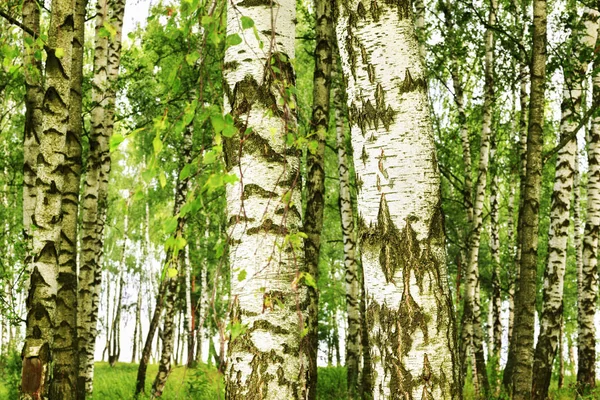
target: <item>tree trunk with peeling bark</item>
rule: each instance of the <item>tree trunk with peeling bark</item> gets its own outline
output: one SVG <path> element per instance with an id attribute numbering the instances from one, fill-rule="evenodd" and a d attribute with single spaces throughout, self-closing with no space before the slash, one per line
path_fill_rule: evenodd
<path id="1" fill-rule="evenodd" d="M 114 124 L 114 111 L 116 95 L 116 83 L 120 61 L 122 25 L 125 4 L 124 0 L 98 0 L 96 7 L 96 16 L 94 54 L 94 78 L 92 84 L 92 100 L 94 107 L 91 113 L 90 149 L 86 166 L 86 175 L 82 199 L 82 251 L 78 293 L 79 377 L 77 386 L 78 398 L 83 399 L 93 391 L 93 360 L 95 348 L 100 290 L 102 278 L 103 236 L 108 197 L 108 181 L 110 170 L 110 154 L 109 144 Z M 104 24 L 111 24 L 116 34 L 109 39 L 103 34 Z"/>
<path id="2" fill-rule="evenodd" d="M 62 239 L 60 248 L 58 278 L 57 303 L 54 339 L 52 354 L 54 364 L 52 386 L 51 392 L 53 397 L 66 400 L 75 399 L 78 373 L 78 365 L 76 361 L 78 356 L 77 341 L 77 250 L 80 180 L 82 163 L 81 156 L 81 140 L 83 128 L 82 109 L 82 90 L 85 16 L 87 0 L 76 0 L 74 12 L 74 29 L 73 33 L 69 119 L 64 152 L 64 183 L 62 205 Z"/>
<path id="3" fill-rule="evenodd" d="M 231 280 L 231 336 L 228 347 L 228 362 L 226 368 L 226 398 L 297 399 L 306 398 L 310 373 L 310 341 L 305 335 L 310 332 L 310 325 L 305 328 L 310 304 L 304 261 L 302 241 L 285 239 L 299 237 L 298 232 L 302 231 L 301 206 L 300 151 L 291 143 L 286 143 L 286 136 L 295 137 L 297 129 L 295 99 L 289 89 L 295 85 L 293 65 L 295 29 L 295 2 L 291 0 L 275 2 L 251 2 L 235 0 L 228 12 L 227 34 L 237 34 L 244 39 L 242 44 L 228 48 L 225 54 L 226 111 L 230 111 L 237 129 L 234 137 L 224 139 L 224 154 L 228 171 L 238 177 L 238 182 L 227 186 L 227 209 L 229 221 Z M 250 30 L 242 30 L 241 15 L 252 18 L 258 32 L 258 37 Z M 265 45 L 260 47 L 258 38 Z"/>
<path id="4" fill-rule="evenodd" d="M 53 365 L 51 352 L 54 345 L 54 326 L 56 315 L 56 298 L 59 286 L 59 261 L 62 225 L 62 208 L 65 179 L 63 171 L 65 160 L 64 150 L 67 136 L 71 91 L 72 57 L 74 21 L 74 8 L 72 0 L 53 0 L 51 17 L 48 32 L 45 91 L 42 106 L 42 123 L 40 132 L 35 185 L 36 198 L 32 221 L 32 247 L 30 263 L 30 286 L 27 301 L 26 332 L 25 341 L 22 353 L 23 360 L 21 380 L 21 399 L 34 399 L 58 393 L 59 387 L 50 385 Z"/>
<path id="5" fill-rule="evenodd" d="M 577 161 L 577 140 L 573 138 L 559 150 L 556 160 L 555 179 L 550 214 L 550 225 L 547 266 L 544 273 L 542 313 L 540 319 L 540 331 L 534 357 L 534 373 L 532 385 L 532 398 L 536 400 L 545 400 L 548 395 L 554 361 L 558 347 L 561 331 L 563 307 L 563 292 L 569 231 L 574 165 Z M 566 71 L 565 83 L 561 107 L 562 113 L 559 142 L 563 141 L 571 132 L 577 128 L 578 122 L 575 117 L 581 112 L 584 78 L 589 64 L 581 54 L 591 54 L 596 41 L 598 29 L 597 19 L 599 14 L 587 7 L 581 22 L 585 30 L 571 34 L 572 61 L 576 62 L 571 71 Z"/>
<path id="6" fill-rule="evenodd" d="M 35 184 L 37 164 L 37 157 L 39 150 L 39 141 L 42 134 L 42 104 L 44 93 L 42 85 L 42 63 L 34 58 L 35 47 L 34 38 L 24 31 L 23 35 L 24 45 L 23 73 L 25 80 L 25 104 L 26 108 L 23 151 L 24 155 L 23 182 L 23 216 L 24 238 L 26 245 L 26 265 L 30 264 L 32 232 L 31 225 L 36 203 L 35 199 L 36 193 Z M 40 31 L 40 13 L 36 0 L 24 0 L 22 9 L 23 24 L 38 36 Z"/>
<path id="7" fill-rule="evenodd" d="M 461 397 L 462 385 L 456 345 L 455 326 L 446 268 L 439 174 L 437 167 L 423 65 L 414 29 L 410 2 L 369 4 L 354 0 L 339 4 L 337 33 L 344 74 L 347 80 L 348 104 L 355 165 L 362 173 L 357 177 L 360 238 L 367 300 L 367 315 L 374 374 L 374 399 L 402 397 L 429 399 L 457 399 Z"/>
<path id="8" fill-rule="evenodd" d="M 593 117 L 591 129 L 588 133 L 588 149 L 587 213 L 583 236 L 582 257 L 582 266 L 578 281 L 578 359 L 577 380 L 578 392 L 582 395 L 588 394 L 596 385 L 596 337 L 595 320 L 598 291 L 598 278 L 597 261 L 600 224 L 600 117 Z M 600 74 L 596 73 L 593 79 L 593 100 L 597 105 L 600 100 Z"/>
<path id="9" fill-rule="evenodd" d="M 526 163 L 527 169 L 522 195 L 523 204 L 519 211 L 520 239 L 521 251 L 519 277 L 515 299 L 515 324 L 513 334 L 513 343 L 510 348 L 508 363 L 512 363 L 512 387 L 515 400 L 530 400 L 532 393 L 532 382 L 534 327 L 534 317 L 536 292 L 539 203 L 541 194 L 542 156 L 545 94 L 546 48 L 546 0 L 533 0 L 533 38 L 531 72 L 531 98 L 530 96 Z"/>
<path id="10" fill-rule="evenodd" d="M 490 191 L 490 250 L 492 262 L 492 292 L 490 300 L 489 327 L 489 339 L 488 362 L 492 364 L 492 368 L 494 372 L 493 376 L 499 379 L 500 373 L 500 358 L 502 343 L 502 326 L 501 315 L 502 299 L 500 249 L 500 231 L 498 192 L 499 180 L 499 165 L 494 165 L 492 169 L 492 187 Z M 496 160 L 496 144 L 497 140 L 494 138 L 491 143 L 490 156 L 492 160 Z M 494 385 L 494 395 L 497 395 L 500 387 L 500 381 L 491 383 Z"/>
<path id="11" fill-rule="evenodd" d="M 305 261 L 307 271 L 318 283 L 321 234 L 323 225 L 325 167 L 324 158 L 326 137 L 329 125 L 330 91 L 331 86 L 332 52 L 334 41 L 333 14 L 334 1 L 329 0 L 315 0 L 316 36 L 315 62 L 313 82 L 313 97 L 312 114 L 308 139 L 314 145 L 309 145 L 306 160 L 306 206 L 304 218 L 304 231 L 307 236 L 304 241 Z M 307 399 L 316 400 L 317 390 L 318 321 L 318 312 L 319 294 L 316 285 L 308 287 L 309 304 L 307 325 L 308 333 L 304 341 L 309 359 L 307 382 Z"/>
<path id="12" fill-rule="evenodd" d="M 348 159 L 346 152 L 346 145 L 343 110 L 344 106 L 344 101 L 342 88 L 336 86 L 333 92 L 336 126 L 336 132 L 340 187 L 339 191 L 340 207 L 340 217 L 342 230 L 344 249 L 345 278 L 347 319 L 346 342 L 346 356 L 345 360 L 347 372 L 347 383 L 349 399 L 357 398 L 362 391 L 359 380 L 361 348 L 361 316 L 359 307 L 360 301 L 358 267 L 356 251 L 356 237 L 350 189 L 350 181 Z M 337 57 L 333 57 L 335 61 L 334 67 L 337 71 Z M 339 79 L 336 83 L 341 86 L 343 79 Z"/>

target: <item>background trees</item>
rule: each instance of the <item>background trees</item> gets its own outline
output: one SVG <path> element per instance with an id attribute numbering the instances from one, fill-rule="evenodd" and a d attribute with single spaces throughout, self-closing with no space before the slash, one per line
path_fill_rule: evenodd
<path id="1" fill-rule="evenodd" d="M 556 395 L 550 378 L 556 353 L 566 364 L 561 382 L 578 379 L 577 391 L 594 396 L 596 282 L 595 123 L 595 21 L 598 11 L 574 2 L 555 2 L 548 9 L 547 61 L 541 61 L 543 3 L 522 1 L 475 4 L 463 1 L 412 4 L 344 3 L 330 16 L 331 2 L 287 4 L 191 0 L 155 5 L 140 28 L 125 31 L 120 42 L 124 2 L 68 2 L 64 29 L 55 29 L 63 6 L 57 0 L 46 9 L 31 1 L 7 1 L 0 6 L 0 241 L 0 369 L 24 347 L 25 386 L 35 392 L 39 366 L 31 340 L 42 340 L 55 361 L 51 384 L 56 392 L 73 393 L 73 289 L 78 278 L 79 398 L 92 391 L 93 359 L 140 359 L 138 389 L 158 396 L 175 363 L 191 366 L 189 392 L 199 397 L 208 362 L 229 377 L 228 396 L 284 390 L 319 397 L 323 387 L 315 386 L 315 365 L 332 364 L 320 373 L 319 386 L 331 381 L 337 363 L 347 366 L 348 395 L 355 398 L 412 392 L 413 397 L 459 396 L 462 385 L 453 372 L 465 371 L 464 398 L 501 396 L 500 382 L 517 397 Z M 460 356 L 455 355 L 453 335 L 464 331 Z M 337 42 L 326 35 L 329 20 L 337 23 Z M 534 319 L 541 325 L 534 362 Z M 32 322 L 40 316 L 48 319 L 36 330 Z M 450 294 L 458 325 L 452 325 Z M 50 296 L 36 304 L 36 292 Z M 162 358 L 160 373 L 151 366 Z M 78 29 L 85 15 L 87 30 Z"/>

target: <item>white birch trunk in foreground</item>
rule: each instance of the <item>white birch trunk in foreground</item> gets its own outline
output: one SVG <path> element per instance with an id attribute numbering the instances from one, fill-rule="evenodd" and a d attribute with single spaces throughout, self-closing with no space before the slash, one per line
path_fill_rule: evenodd
<path id="1" fill-rule="evenodd" d="M 286 240 L 301 229 L 300 166 L 299 151 L 286 141 L 286 136 L 296 137 L 296 115 L 292 104 L 296 99 L 285 92 L 295 84 L 293 68 L 295 27 L 295 1 L 235 0 L 228 12 L 228 34 L 238 34 L 243 40 L 241 44 L 228 48 L 225 55 L 226 111 L 231 112 L 237 128 L 235 135 L 224 142 L 227 169 L 239 178 L 236 183 L 227 187 L 227 207 L 229 222 L 232 309 L 229 334 L 226 397 L 230 399 L 300 399 L 305 397 L 308 360 L 302 333 L 307 314 L 307 291 L 302 280 L 297 284 L 303 264 L 302 240 Z M 242 30 L 241 16 L 252 18 L 257 30 Z"/>
<path id="2" fill-rule="evenodd" d="M 357 170 L 359 225 L 367 302 L 367 317 L 370 335 L 370 350 L 373 362 L 374 399 L 403 398 L 436 399 L 459 399 L 461 391 L 454 322 L 446 270 L 439 173 L 437 168 L 423 66 L 412 21 L 410 2 L 386 3 L 365 3 L 354 0 L 340 4 L 337 34 L 347 85 L 348 100 L 355 165 Z"/>

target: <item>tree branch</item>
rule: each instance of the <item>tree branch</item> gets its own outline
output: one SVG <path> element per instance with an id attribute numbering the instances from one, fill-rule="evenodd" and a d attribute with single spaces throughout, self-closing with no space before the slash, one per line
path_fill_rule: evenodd
<path id="1" fill-rule="evenodd" d="M 39 35 L 35 33 L 32 29 L 26 26 L 21 22 L 14 18 L 4 10 L 0 8 L 0 16 L 3 17 L 9 22 L 14 25 L 18 27 L 22 30 L 30 35 L 35 39 L 36 39 L 40 36 Z M 46 52 L 49 52 L 50 48 L 45 44 L 44 43 L 43 47 Z"/>

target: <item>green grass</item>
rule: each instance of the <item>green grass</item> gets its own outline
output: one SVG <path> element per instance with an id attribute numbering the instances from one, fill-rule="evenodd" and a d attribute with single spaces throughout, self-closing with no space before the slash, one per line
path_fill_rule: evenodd
<path id="1" fill-rule="evenodd" d="M 161 399 L 166 400 L 185 399 L 204 400 L 215 400 L 224 397 L 224 386 L 222 378 L 216 369 L 203 365 L 197 368 L 188 368 L 180 366 L 173 367 Z M 138 364 L 118 363 L 112 369 L 108 363 L 95 363 L 94 384 L 94 393 L 91 399 L 96 400 L 133 399 L 135 388 Z M 158 370 L 158 365 L 153 364 L 148 366 L 146 382 L 146 394 L 151 393 L 151 386 Z"/>

